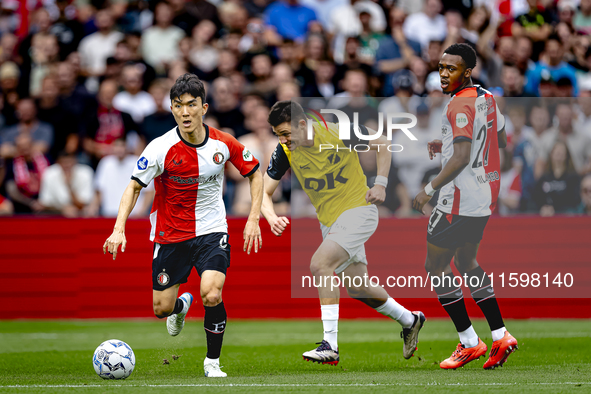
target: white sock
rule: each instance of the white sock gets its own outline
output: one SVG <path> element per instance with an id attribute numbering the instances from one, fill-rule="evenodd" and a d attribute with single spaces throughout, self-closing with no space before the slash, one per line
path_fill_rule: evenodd
<path id="1" fill-rule="evenodd" d="M 504 337 L 504 333 L 507 331 L 505 327 L 503 326 L 504 327 L 491 331 L 492 337 L 493 342 L 501 339 Z"/>
<path id="2" fill-rule="evenodd" d="M 409 328 L 413 325 L 415 320 L 415 316 L 392 298 L 388 298 L 388 300 L 382 305 L 374 309 L 378 312 L 390 318 L 399 322 L 403 328 Z"/>
<path id="3" fill-rule="evenodd" d="M 459 334 L 460 342 L 465 346 L 463 347 L 469 348 L 477 346 L 479 342 L 479 339 L 472 325 L 469 328 L 463 331 L 458 333 Z"/>
<path id="4" fill-rule="evenodd" d="M 338 350 L 338 344 L 337 340 L 338 330 L 339 304 L 334 304 L 332 305 L 321 305 L 321 313 L 324 331 L 324 338 L 330 345 L 333 350 Z"/>
<path id="5" fill-rule="evenodd" d="M 215 359 L 211 359 L 206 357 L 204 361 L 204 365 L 209 364 L 215 364 L 219 365 L 219 358 Z"/>

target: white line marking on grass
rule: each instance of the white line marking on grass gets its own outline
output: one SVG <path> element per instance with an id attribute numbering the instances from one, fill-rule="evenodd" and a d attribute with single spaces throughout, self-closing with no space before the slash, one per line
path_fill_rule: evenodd
<path id="1" fill-rule="evenodd" d="M 0 388 L 90 388 L 99 387 L 103 388 L 108 387 L 151 387 L 155 388 L 186 387 L 358 387 L 417 386 L 417 387 L 426 386 L 513 386 L 525 384 L 530 385 L 590 385 L 591 382 L 535 382 L 521 383 L 517 382 L 509 383 L 439 383 L 433 382 L 424 384 L 416 383 L 386 383 L 350 384 L 270 384 L 216 384 L 128 384 L 106 384 L 102 385 L 96 384 L 43 385 L 14 385 L 0 386 Z"/>

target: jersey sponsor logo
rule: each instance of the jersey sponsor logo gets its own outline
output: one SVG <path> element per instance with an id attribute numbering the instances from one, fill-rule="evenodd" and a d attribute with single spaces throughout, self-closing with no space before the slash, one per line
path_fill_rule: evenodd
<path id="1" fill-rule="evenodd" d="M 329 155 L 328 159 L 331 165 L 332 164 L 336 164 L 340 162 L 341 160 L 341 159 L 338 155 L 338 154 L 333 153 Z"/>
<path id="2" fill-rule="evenodd" d="M 170 278 L 168 274 L 164 272 L 162 272 L 158 274 L 157 279 L 158 283 L 162 286 L 164 286 L 170 282 Z"/>
<path id="3" fill-rule="evenodd" d="M 178 162 L 173 159 L 172 161 L 175 165 L 179 165 L 182 164 L 183 159 L 182 161 L 182 159 Z"/>
<path id="4" fill-rule="evenodd" d="M 221 175 L 221 173 L 219 173 L 208 177 L 203 175 L 196 178 L 192 177 L 185 178 L 177 176 L 171 176 L 170 179 L 174 182 L 181 184 L 203 184 L 218 179 Z"/>
<path id="5" fill-rule="evenodd" d="M 218 164 L 222 164 L 222 163 L 224 159 L 224 155 L 220 152 L 217 152 L 213 155 L 213 159 L 214 163 Z"/>
<path id="6" fill-rule="evenodd" d="M 137 164 L 138 169 L 140 170 L 144 170 L 147 168 L 148 164 L 148 159 L 142 156 L 138 161 Z"/>
<path id="7" fill-rule="evenodd" d="M 249 162 L 253 160 L 253 156 L 249 150 L 245 147 L 242 154 L 243 156 L 243 160 L 245 161 L 249 161 Z"/>
<path id="8" fill-rule="evenodd" d="M 442 135 L 445 136 L 448 132 L 448 127 L 446 126 L 442 126 Z"/>
<path id="9" fill-rule="evenodd" d="M 304 189 L 311 189 L 318 192 L 325 188 L 325 187 L 329 190 L 337 188 L 335 182 L 346 184 L 349 178 L 345 178 L 341 175 L 346 165 L 339 170 L 335 178 L 335 176 L 333 172 L 325 174 L 325 179 L 321 178 L 304 178 Z"/>
<path id="10" fill-rule="evenodd" d="M 476 107 L 477 111 L 480 112 L 487 110 L 488 110 L 488 106 L 486 102 L 476 105 Z"/>
<path id="11" fill-rule="evenodd" d="M 462 128 L 468 125 L 468 118 L 466 114 L 464 113 L 459 113 L 457 114 L 456 115 L 456 126 L 460 128 Z"/>

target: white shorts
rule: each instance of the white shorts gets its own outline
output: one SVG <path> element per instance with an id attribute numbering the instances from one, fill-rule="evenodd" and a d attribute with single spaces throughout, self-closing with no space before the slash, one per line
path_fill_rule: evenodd
<path id="1" fill-rule="evenodd" d="M 335 271 L 336 275 L 342 273 L 349 265 L 359 262 L 367 265 L 367 261 L 364 244 L 373 234 L 378 227 L 379 218 L 377 206 L 373 205 L 363 206 L 347 210 L 340 215 L 330 228 L 320 223 L 323 239 L 328 239 L 334 241 L 344 249 L 349 254 L 349 259 L 338 267 Z"/>

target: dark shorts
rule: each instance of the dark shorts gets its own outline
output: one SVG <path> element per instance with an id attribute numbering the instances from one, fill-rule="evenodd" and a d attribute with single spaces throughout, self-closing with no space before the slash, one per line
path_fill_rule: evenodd
<path id="1" fill-rule="evenodd" d="M 154 243 L 153 263 L 152 264 L 153 290 L 161 291 L 178 284 L 186 283 L 193 267 L 197 270 L 200 277 L 205 270 L 212 270 L 221 272 L 225 274 L 227 269 L 230 265 L 230 246 L 227 233 L 210 233 L 192 239 L 177 243 L 165 244 Z"/>
<path id="2" fill-rule="evenodd" d="M 490 216 L 478 217 L 472 217 L 447 214 L 435 208 L 429 218 L 427 236 L 427 241 L 432 244 L 439 247 L 454 250 L 465 245 L 466 243 L 477 244 L 482 240 L 484 230 Z"/>

